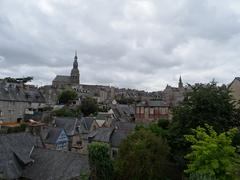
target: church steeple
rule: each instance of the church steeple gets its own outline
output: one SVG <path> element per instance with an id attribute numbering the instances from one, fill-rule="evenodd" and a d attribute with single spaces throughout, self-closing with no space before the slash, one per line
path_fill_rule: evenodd
<path id="1" fill-rule="evenodd" d="M 73 68 L 79 69 L 78 68 L 78 60 L 77 62 L 78 58 L 77 55 L 77 51 L 75 51 L 75 55 L 73 64 Z"/>
<path id="2" fill-rule="evenodd" d="M 183 88 L 183 84 L 182 79 L 180 74 L 180 76 L 178 86 L 178 88 Z"/>
<path id="3" fill-rule="evenodd" d="M 80 82 L 79 83 L 80 75 L 78 67 L 78 62 L 77 51 L 75 51 L 74 62 L 73 63 L 73 67 L 71 73 L 71 79 L 72 83 L 76 84 L 77 86 Z"/>

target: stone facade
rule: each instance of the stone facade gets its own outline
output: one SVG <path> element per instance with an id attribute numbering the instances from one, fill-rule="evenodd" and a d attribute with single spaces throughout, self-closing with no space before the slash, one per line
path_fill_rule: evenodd
<path id="1" fill-rule="evenodd" d="M 232 96 L 233 100 L 237 101 L 236 102 L 240 101 L 240 77 L 236 77 L 229 86 L 228 88 L 229 88 L 231 96 Z"/>
<path id="2" fill-rule="evenodd" d="M 0 82 L 0 121 L 7 122 L 14 122 L 19 121 L 24 119 L 24 114 L 33 114 L 33 113 L 38 111 L 42 108 L 43 108 L 45 104 L 45 100 L 43 96 L 40 92 L 36 87 L 19 83 L 10 83 L 4 80 Z"/>
<path id="3" fill-rule="evenodd" d="M 77 53 L 75 53 L 74 61 L 73 64 L 73 68 L 72 68 L 70 76 L 61 75 L 57 75 L 53 81 L 52 84 L 53 87 L 58 88 L 64 88 L 68 87 L 77 86 L 80 84 L 80 75 L 78 67 L 78 60 Z"/>
<path id="4" fill-rule="evenodd" d="M 189 90 L 183 86 L 181 75 L 179 79 L 178 87 L 172 87 L 168 85 L 166 87 L 163 92 L 163 96 L 162 96 L 164 101 L 172 107 L 179 105 L 179 103 L 183 101 L 184 99 L 184 97 L 185 93 Z"/>

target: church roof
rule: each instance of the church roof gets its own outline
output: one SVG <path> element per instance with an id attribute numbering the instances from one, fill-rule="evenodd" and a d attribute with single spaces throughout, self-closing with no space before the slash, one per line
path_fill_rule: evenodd
<path id="1" fill-rule="evenodd" d="M 67 82 L 71 82 L 71 77 L 69 76 L 61 75 L 57 75 L 53 81 L 65 82 L 69 83 Z"/>

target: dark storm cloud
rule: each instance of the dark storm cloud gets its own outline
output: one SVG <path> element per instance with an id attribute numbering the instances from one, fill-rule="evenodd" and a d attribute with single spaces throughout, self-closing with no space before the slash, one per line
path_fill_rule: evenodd
<path id="1" fill-rule="evenodd" d="M 214 78 L 221 83 L 229 83 L 235 76 L 239 76 L 240 38 L 240 3 L 236 0 L 231 1 L 183 0 L 178 1 L 160 0 L 97 0 L 86 1 L 82 0 L 42 0 L 36 1 L 14 0 L 0 0 L 0 77 L 13 76 L 18 77 L 32 75 L 35 79 L 34 83 L 39 85 L 50 84 L 56 74 L 70 74 L 71 67 L 75 50 L 78 50 L 79 62 L 82 83 L 114 85 L 120 87 L 129 87 L 147 90 L 160 90 L 168 84 L 176 85 L 180 74 L 182 75 L 184 82 L 207 82 Z"/>

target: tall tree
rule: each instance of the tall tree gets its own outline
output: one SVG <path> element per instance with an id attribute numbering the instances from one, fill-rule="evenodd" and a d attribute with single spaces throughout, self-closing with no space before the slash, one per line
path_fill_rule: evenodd
<path id="1" fill-rule="evenodd" d="M 85 115 L 83 116 L 88 116 L 88 115 L 96 113 L 98 110 L 98 105 L 95 99 L 89 97 L 84 99 L 83 99 L 81 103 L 81 112 Z"/>
<path id="2" fill-rule="evenodd" d="M 187 93 L 185 98 L 182 104 L 174 109 L 173 110 L 173 122 L 171 126 L 170 131 L 169 142 L 172 148 L 174 156 L 178 159 L 178 161 L 184 165 L 183 157 L 190 148 L 190 144 L 184 139 L 184 135 L 191 133 L 191 129 L 200 126 L 202 126 L 206 123 L 214 127 L 217 132 L 222 132 L 227 130 L 238 125 L 239 121 L 236 117 L 236 111 L 233 104 L 232 100 L 227 87 L 223 86 L 220 87 L 214 82 L 207 84 L 197 84 L 191 87 L 191 92 Z"/>
<path id="3" fill-rule="evenodd" d="M 216 133 L 212 127 L 206 124 L 206 128 L 197 127 L 194 131 L 195 135 L 186 135 L 185 137 L 188 142 L 192 143 L 191 149 L 190 153 L 185 156 L 189 161 L 187 170 L 184 172 L 191 174 L 196 174 L 216 179 L 223 180 L 230 179 L 228 180 L 238 179 L 240 174 L 236 174 L 240 172 L 240 156 L 236 152 L 236 148 L 232 146 L 232 140 L 234 136 L 237 132 L 237 128 L 224 132 L 220 134 Z"/>
<path id="4" fill-rule="evenodd" d="M 91 173 L 90 176 L 92 180 L 109 180 L 113 179 L 113 166 L 112 162 L 110 158 L 109 151 L 109 147 L 107 144 L 94 142 L 88 145 L 89 157 L 90 169 Z"/>
<path id="5" fill-rule="evenodd" d="M 59 99 L 59 104 L 67 104 L 74 100 L 76 100 L 77 96 L 78 96 L 76 92 L 73 90 L 66 90 L 62 92 L 59 96 L 58 101 Z"/>
<path id="6" fill-rule="evenodd" d="M 116 170 L 118 179 L 132 180 L 136 179 L 163 179 L 167 177 L 168 170 L 169 166 L 168 158 L 167 157 L 169 152 L 169 148 L 165 140 L 148 130 L 144 129 L 140 129 L 134 133 L 124 140 L 120 146 L 119 153 L 118 157 L 116 161 Z"/>

